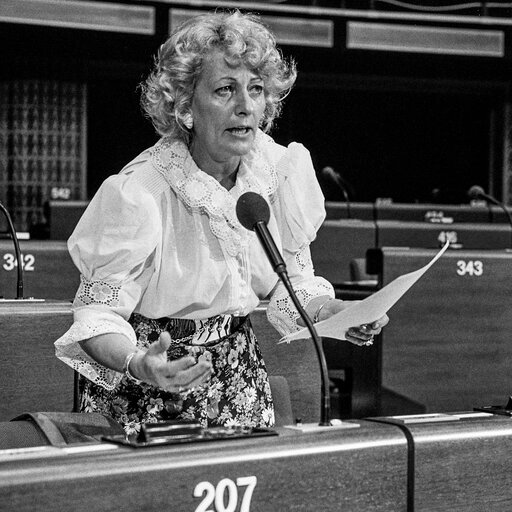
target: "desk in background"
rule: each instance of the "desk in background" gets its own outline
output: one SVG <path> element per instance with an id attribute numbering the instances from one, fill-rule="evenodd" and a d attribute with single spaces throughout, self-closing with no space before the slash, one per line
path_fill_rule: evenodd
<path id="1" fill-rule="evenodd" d="M 398 302 L 389 313 L 391 321 L 382 334 L 382 386 L 423 405 L 428 412 L 470 409 L 477 406 L 499 404 L 512 392 L 511 370 L 512 366 L 512 304 L 510 297 L 512 286 L 512 252 L 505 250 L 448 250 L 434 265 Z M 376 273 L 380 274 L 381 284 L 386 285 L 400 275 L 418 269 L 430 261 L 438 250 L 397 248 L 383 248 L 368 252 L 368 263 Z"/>
<path id="2" fill-rule="evenodd" d="M 397 220 L 407 222 L 425 222 L 432 221 L 457 223 L 462 222 L 480 223 L 497 222 L 508 222 L 501 208 L 484 204 L 447 204 L 421 203 L 353 202 L 349 203 L 337 201 L 325 201 L 326 215 L 327 220 L 345 219 L 350 218 L 364 220 Z"/>
<path id="3" fill-rule="evenodd" d="M 24 266 L 24 297 L 31 297 L 39 299 L 66 300 L 73 300 L 80 281 L 79 273 L 72 261 L 67 249 L 66 241 L 58 241 L 20 240 L 19 244 Z M 14 248 L 11 240 L 0 240 L 0 296 L 9 299 L 16 297 L 17 268 Z"/>
<path id="4" fill-rule="evenodd" d="M 507 224 L 475 223 L 464 222 L 466 223 L 443 224 L 423 222 L 382 221 L 376 221 L 376 247 L 402 247 L 437 248 L 441 246 L 448 240 L 457 247 L 464 249 L 502 249 L 511 248 L 512 236 L 512 228 Z"/>
<path id="5" fill-rule="evenodd" d="M 55 357 L 54 341 L 67 331 L 72 323 L 71 303 L 63 301 L 25 302 L 0 302 L 0 329 L 2 333 L 0 348 L 2 355 L 0 359 L 0 421 L 7 421 L 24 412 L 45 411 L 72 412 L 75 403 L 73 370 Z M 266 319 L 266 304 L 261 305 L 250 315 L 270 376 L 285 377 L 290 393 L 289 398 L 294 418 L 299 417 L 305 422 L 317 421 L 320 416 L 320 370 L 315 348 L 311 340 L 288 344 L 278 345 L 279 335 Z"/>
<path id="6" fill-rule="evenodd" d="M 350 274 L 350 262 L 356 258 L 364 258 L 368 248 L 376 247 L 376 227 L 373 221 L 350 219 L 340 219 L 338 220 L 325 220 L 318 232 L 316 239 L 311 243 L 311 255 L 316 274 L 325 278 L 335 286 L 339 285 L 344 282 L 353 280 Z"/>

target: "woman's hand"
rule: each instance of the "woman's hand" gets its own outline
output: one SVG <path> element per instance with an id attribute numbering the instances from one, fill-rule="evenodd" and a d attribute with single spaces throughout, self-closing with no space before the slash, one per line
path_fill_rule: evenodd
<path id="1" fill-rule="evenodd" d="M 150 345 L 148 349 L 145 353 L 141 351 L 134 356 L 130 364 L 130 372 L 137 378 L 158 387 L 170 392 L 182 392 L 199 386 L 205 382 L 210 376 L 212 372 L 212 365 L 208 358 L 202 357 L 196 362 L 194 357 L 188 356 L 172 361 L 167 361 L 167 350 L 171 343 L 171 335 L 167 332 L 162 332 L 159 337 L 159 340 Z"/>
<path id="2" fill-rule="evenodd" d="M 359 346 L 372 345 L 373 343 L 374 336 L 380 334 L 383 327 L 387 325 L 389 321 L 389 317 L 385 314 L 384 316 L 369 324 L 365 324 L 349 328 L 346 334 L 346 340 Z M 344 301 L 337 299 L 329 299 L 322 308 L 318 320 L 321 321 L 349 307 L 355 301 Z"/>

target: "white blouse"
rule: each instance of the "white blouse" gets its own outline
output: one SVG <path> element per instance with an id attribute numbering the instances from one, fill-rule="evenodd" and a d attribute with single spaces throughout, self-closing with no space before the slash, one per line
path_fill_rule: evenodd
<path id="1" fill-rule="evenodd" d="M 283 336 L 297 329 L 298 313 L 286 290 L 273 270 L 255 233 L 244 228 L 235 215 L 236 200 L 245 192 L 252 191 L 262 195 L 270 205 L 271 215 L 268 227 L 286 263 L 288 274 L 300 301 L 305 308 L 311 299 L 320 295 L 334 296 L 333 286 L 322 278 L 314 275 L 309 246 L 325 217 L 324 199 L 316 178 L 309 152 L 301 144 L 291 143 L 286 149 L 259 131 L 253 150 L 242 159 L 234 187 L 228 191 L 215 179 L 198 168 L 184 143 L 164 138 L 133 160 L 118 174 L 107 178 L 91 201 L 68 242 L 70 254 L 81 275 L 81 282 L 73 304 L 74 322 L 70 329 L 55 342 L 57 357 L 94 381 L 110 389 L 117 385 L 120 375 L 94 362 L 81 348 L 78 342 L 104 333 L 123 333 L 136 345 L 135 333 L 127 320 L 134 311 L 150 318 L 170 317 L 200 320 L 219 315 L 245 316 L 255 309 L 262 299 L 269 298 L 267 318 Z"/>

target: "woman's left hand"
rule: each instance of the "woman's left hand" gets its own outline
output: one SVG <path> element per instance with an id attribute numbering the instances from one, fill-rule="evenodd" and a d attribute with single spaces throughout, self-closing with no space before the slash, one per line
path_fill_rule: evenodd
<path id="1" fill-rule="evenodd" d="M 349 328 L 346 334 L 346 340 L 359 346 L 372 345 L 373 343 L 374 337 L 380 333 L 383 327 L 387 325 L 389 321 L 389 317 L 385 313 L 385 315 L 371 323 Z M 324 320 L 350 306 L 355 301 L 345 301 L 337 299 L 329 299 L 322 308 L 319 320 Z"/>
<path id="2" fill-rule="evenodd" d="M 379 334 L 384 326 L 388 324 L 389 320 L 389 316 L 385 315 L 384 316 L 370 324 L 365 324 L 355 327 L 351 327 L 346 333 L 346 337 L 347 341 L 360 346 L 369 346 L 373 344 L 374 337 Z"/>

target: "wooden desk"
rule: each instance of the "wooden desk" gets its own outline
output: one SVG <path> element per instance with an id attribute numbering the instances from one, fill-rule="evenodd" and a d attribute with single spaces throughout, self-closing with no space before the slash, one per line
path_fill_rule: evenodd
<path id="1" fill-rule="evenodd" d="M 377 242 L 375 247 L 406 247 L 437 248 L 443 245 L 447 239 L 463 249 L 502 249 L 511 248 L 511 229 L 508 224 L 488 223 L 465 223 L 441 224 L 422 222 L 406 222 L 381 220 L 376 223 Z"/>
<path id="2" fill-rule="evenodd" d="M 355 427 L 340 430 L 323 427 L 321 431 L 306 433 L 278 428 L 278 436 L 247 439 L 238 439 L 142 449 L 124 448 L 73 452 L 73 448 L 47 450 L 31 456 L 0 456 L 0 505 L 9 503 L 9 509 L 19 512 L 39 510 L 60 512 L 70 510 L 78 512 L 123 510 L 127 512 L 223 510 L 240 512 L 299 511 L 405 512 L 406 508 L 407 458 L 407 445 L 405 437 L 395 426 L 361 421 L 351 424 Z"/>
<path id="3" fill-rule="evenodd" d="M 480 206 L 474 206 L 467 204 L 453 205 L 455 204 L 401 203 L 393 203 L 389 204 L 375 204 L 375 216 L 376 220 L 395 220 L 405 222 L 429 222 L 429 219 L 441 218 L 447 220 L 451 219 L 452 223 L 486 223 L 491 222 L 490 208 L 486 205 Z"/>
<path id="4" fill-rule="evenodd" d="M 72 323 L 71 303 L 62 301 L 30 302 L 0 302 L 0 328 L 2 333 L 0 367 L 1 385 L 0 392 L 0 421 L 7 421 L 24 412 L 41 411 L 72 411 L 74 404 L 74 371 L 55 357 L 54 341 L 64 334 Z M 320 370 L 313 341 L 307 340 L 290 344 L 278 345 L 279 335 L 266 319 L 266 304 L 264 303 L 251 314 L 251 319 L 270 375 L 286 377 L 290 392 L 290 398 L 294 418 L 299 417 L 305 422 L 318 421 L 320 417 Z"/>
<path id="5" fill-rule="evenodd" d="M 345 202 L 327 201 L 325 202 L 326 214 L 326 219 L 329 220 L 348 219 L 365 220 L 373 221 L 375 216 L 374 207 L 374 203 L 364 202 L 351 202 L 348 204 Z"/>
<path id="6" fill-rule="evenodd" d="M 502 416 L 483 415 L 478 417 L 470 411 L 458 413 L 451 413 L 441 421 L 410 417 L 405 419 L 405 423 L 392 418 L 381 418 L 377 421 L 398 425 L 406 432 L 409 442 L 412 465 L 409 479 L 412 486 L 412 496 L 415 512 L 444 512 L 448 511 L 473 512 L 496 512 L 509 509 L 512 499 L 509 455 L 512 448 L 512 422 L 510 418 Z"/>
<path id="7" fill-rule="evenodd" d="M 78 269 L 74 265 L 68 252 L 66 242 L 62 241 L 54 241 L 20 240 L 20 248 L 24 263 L 24 297 L 30 297 L 49 300 L 73 300 L 80 281 Z M 5 298 L 16 298 L 17 267 L 15 261 L 15 254 L 12 240 L 0 240 L 0 294 Z"/>
<path id="8" fill-rule="evenodd" d="M 7 421 L 24 412 L 37 411 L 53 411 L 72 412 L 74 403 L 74 371 L 56 358 L 53 342 L 68 329 L 72 322 L 72 317 L 69 302 L 15 302 L 0 302 L 0 331 L 2 335 L 0 342 L 1 355 L 0 360 L 0 421 Z"/>
<path id="9" fill-rule="evenodd" d="M 449 411 L 467 409 L 482 405 L 500 404 L 512 390 L 511 372 L 512 364 L 512 303 L 510 296 L 512 285 L 512 251 L 449 250 L 434 265 L 399 301 L 389 312 L 391 321 L 382 334 L 382 385 L 426 406 L 427 412 Z M 425 249 L 383 248 L 372 253 L 381 253 L 380 284 L 385 285 L 400 275 L 419 268 L 426 264 L 437 251 Z"/>
<path id="10" fill-rule="evenodd" d="M 349 266 L 352 259 L 357 258 L 364 258 L 368 248 L 375 247 L 376 241 L 376 230 L 374 222 L 354 219 L 341 219 L 337 220 L 326 220 L 319 229 L 317 237 L 311 244 L 311 255 L 316 274 L 325 278 L 335 286 L 351 279 Z"/>

